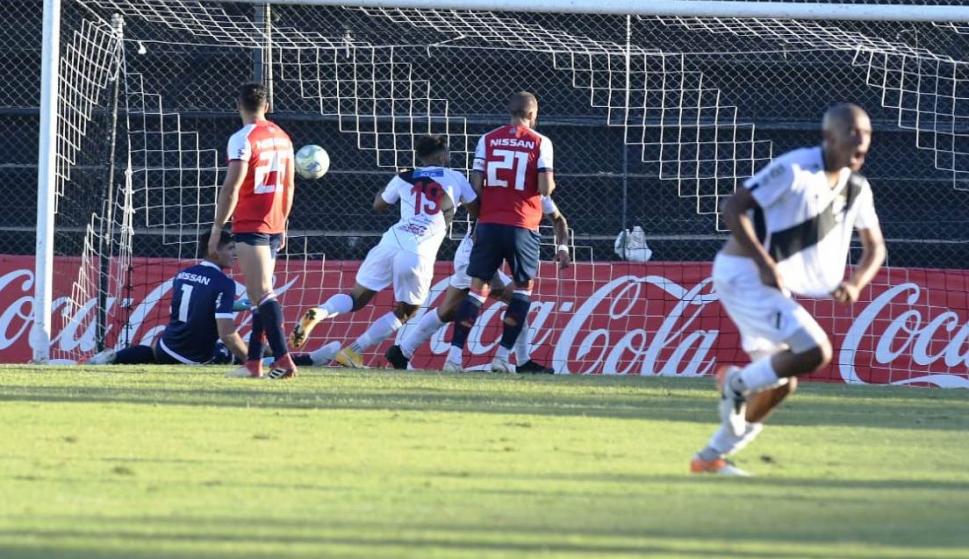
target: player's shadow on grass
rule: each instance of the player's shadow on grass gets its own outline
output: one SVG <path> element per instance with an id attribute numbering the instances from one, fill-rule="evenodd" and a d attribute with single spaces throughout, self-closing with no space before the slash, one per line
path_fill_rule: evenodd
<path id="1" fill-rule="evenodd" d="M 548 416 L 579 416 L 712 423 L 716 421 L 715 396 L 699 390 L 663 391 L 660 379 L 654 379 L 658 385 L 651 386 L 646 378 L 636 388 L 649 387 L 651 391 L 636 393 L 584 391 L 584 387 L 594 385 L 585 381 L 568 391 L 543 390 L 544 384 L 522 385 L 523 390 L 497 390 L 471 382 L 455 385 L 427 386 L 398 384 L 382 389 L 377 385 L 324 387 L 319 390 L 293 390 L 294 385 L 281 387 L 252 384 L 222 388 L 202 388 L 196 385 L 178 385 L 120 386 L 116 384 L 94 385 L 46 385 L 39 383 L 0 387 L 0 401 L 87 403 L 110 403 L 280 409 L 323 409 L 482 413 Z M 859 426 L 902 429 L 969 430 L 969 398 L 934 398 L 928 391 L 916 389 L 893 390 L 889 399 L 867 398 L 847 404 L 843 399 L 850 389 L 815 386 L 802 391 L 816 393 L 793 398 L 789 409 L 772 419 L 772 424 Z M 663 379 L 668 385 L 682 381 Z"/>
<path id="2" fill-rule="evenodd" d="M 605 555 L 634 556 L 662 554 L 683 557 L 724 557 L 723 543 L 772 543 L 771 549 L 759 550 L 744 546 L 742 557 L 828 559 L 837 547 L 819 547 L 818 535 L 798 530 L 796 524 L 778 524 L 766 531 L 755 525 L 704 527 L 689 522 L 628 524 L 621 526 L 605 523 L 588 523 L 577 518 L 575 524 L 550 525 L 538 522 L 533 525 L 508 523 L 492 524 L 408 520 L 388 521 L 261 517 L 245 518 L 222 516 L 189 517 L 148 515 L 135 517 L 113 516 L 107 519 L 67 515 L 43 517 L 48 528 L 0 530 L 0 540 L 27 538 L 42 544 L 18 546 L 0 543 L 0 556 L 28 559 L 65 555 L 88 559 L 197 557 L 198 546 L 181 552 L 178 547 L 188 544 L 211 544 L 227 550 L 204 549 L 204 557 L 239 558 L 240 546 L 279 544 L 274 556 L 287 557 L 287 546 L 297 546 L 301 557 L 310 549 L 322 552 L 330 547 L 350 548 L 380 556 L 385 552 L 417 557 L 435 550 L 467 554 L 498 553 L 528 556 L 553 553 L 576 554 L 593 557 Z M 910 557 L 918 557 L 964 545 L 961 541 L 934 541 L 929 549 L 912 545 Z M 100 540 L 112 541 L 114 550 L 70 549 L 73 543 Z M 882 550 L 853 547 L 852 557 L 881 557 Z M 868 544 L 864 533 L 851 537 L 839 536 L 838 544 Z M 240 531 L 239 526 L 260 526 L 262 531 Z M 903 540 L 890 543 L 898 550 L 908 547 Z M 159 551 L 144 550 L 146 542 Z"/>

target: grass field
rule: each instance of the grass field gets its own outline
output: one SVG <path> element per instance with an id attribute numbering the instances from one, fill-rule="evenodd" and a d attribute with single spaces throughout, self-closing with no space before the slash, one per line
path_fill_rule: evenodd
<path id="1" fill-rule="evenodd" d="M 722 557 L 969 557 L 969 391 L 805 385 L 737 462 L 759 475 L 745 479 L 689 476 L 687 461 L 715 428 L 715 402 L 711 381 L 661 378 L 550 377 L 372 372 L 314 372 L 284 383 L 222 379 L 218 369 L 161 368 L 127 369 L 0 367 L 0 558 L 117 558 L 364 557 L 620 557 L 641 556 Z"/>

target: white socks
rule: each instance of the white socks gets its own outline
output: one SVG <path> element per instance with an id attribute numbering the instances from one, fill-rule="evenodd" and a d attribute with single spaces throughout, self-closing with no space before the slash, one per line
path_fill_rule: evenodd
<path id="1" fill-rule="evenodd" d="M 731 388 L 744 395 L 748 395 L 754 393 L 779 385 L 780 379 L 772 367 L 771 362 L 771 357 L 766 357 L 750 364 L 741 370 L 740 374 L 733 377 L 735 382 L 731 383 Z"/>
<path id="2" fill-rule="evenodd" d="M 531 359 L 530 352 L 530 331 L 528 322 L 525 320 L 522 325 L 522 329 L 520 334 L 516 340 L 514 345 L 514 349 L 516 357 L 516 362 L 518 365 L 522 365 L 526 363 Z"/>
<path id="3" fill-rule="evenodd" d="M 437 309 L 428 309 L 422 316 L 418 323 L 412 327 L 408 326 L 409 330 L 400 344 L 401 350 L 403 354 L 407 359 L 411 359 L 417 348 L 431 338 L 435 332 L 446 324 L 440 320 Z"/>
<path id="4" fill-rule="evenodd" d="M 500 359 L 506 361 L 508 360 L 510 354 L 510 350 L 499 345 L 496 351 L 495 358 Z"/>
<path id="5" fill-rule="evenodd" d="M 340 293 L 329 298 L 324 304 L 319 307 L 332 316 L 333 315 L 351 312 L 353 309 L 353 298 L 344 293 Z"/>
<path id="6" fill-rule="evenodd" d="M 459 364 L 463 362 L 463 348 L 451 345 L 448 354 L 447 361 Z"/>
<path id="7" fill-rule="evenodd" d="M 368 348 L 379 343 L 399 330 L 403 324 L 399 318 L 390 311 L 376 320 L 349 348 L 359 354 Z"/>
<path id="8" fill-rule="evenodd" d="M 309 353 L 310 358 L 314 365 L 321 366 L 326 364 L 333 360 L 340 349 L 340 343 L 335 341 L 329 343 L 314 351 Z"/>
<path id="9" fill-rule="evenodd" d="M 744 448 L 757 437 L 764 427 L 763 423 L 748 423 L 745 432 L 739 436 L 734 435 L 728 425 L 721 425 L 711 438 L 706 448 L 701 451 L 700 456 L 706 460 L 711 460 L 732 454 L 738 452 Z"/>

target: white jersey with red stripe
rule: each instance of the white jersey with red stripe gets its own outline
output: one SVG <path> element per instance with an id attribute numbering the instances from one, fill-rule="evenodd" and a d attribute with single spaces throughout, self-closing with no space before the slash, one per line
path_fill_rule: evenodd
<path id="1" fill-rule="evenodd" d="M 382 242 L 392 242 L 401 248 L 425 256 L 435 256 L 446 235 L 455 209 L 458 205 L 470 203 L 477 199 L 474 189 L 462 173 L 443 167 L 423 167 L 398 174 L 390 181 L 381 195 L 382 199 L 389 204 L 400 202 L 401 220 L 385 233 Z"/>

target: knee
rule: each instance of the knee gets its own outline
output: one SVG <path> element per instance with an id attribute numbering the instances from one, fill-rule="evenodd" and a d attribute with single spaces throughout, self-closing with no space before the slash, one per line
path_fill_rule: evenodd
<path id="1" fill-rule="evenodd" d="M 454 321 L 456 313 L 456 306 L 452 305 L 447 305 L 449 306 L 439 308 L 437 309 L 438 317 L 442 322 L 447 323 Z"/>
<path id="2" fill-rule="evenodd" d="M 831 362 L 833 351 L 830 343 L 826 340 L 808 351 L 801 354 L 801 364 L 803 373 L 811 373 L 826 366 Z"/>
<path id="3" fill-rule="evenodd" d="M 829 340 L 825 339 L 818 347 L 818 361 L 816 367 L 819 369 L 825 367 L 832 362 L 833 354 L 833 349 Z"/>
<path id="4" fill-rule="evenodd" d="M 273 292 L 271 286 L 265 285 L 261 285 L 257 286 L 254 286 L 247 288 L 247 294 L 252 305 L 257 306 L 263 303 Z"/>
<path id="5" fill-rule="evenodd" d="M 350 295 L 352 302 L 351 312 L 355 312 L 361 309 L 366 305 L 366 301 L 359 297 L 352 294 Z"/>
<path id="6" fill-rule="evenodd" d="M 363 287 L 358 284 L 348 295 L 351 298 L 352 304 L 351 312 L 355 312 L 365 307 L 372 297 L 375 292 Z"/>
<path id="7" fill-rule="evenodd" d="M 402 322 L 408 321 L 416 312 L 418 308 L 416 305 L 398 302 L 393 311 L 395 316 Z"/>

